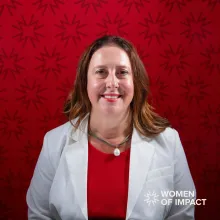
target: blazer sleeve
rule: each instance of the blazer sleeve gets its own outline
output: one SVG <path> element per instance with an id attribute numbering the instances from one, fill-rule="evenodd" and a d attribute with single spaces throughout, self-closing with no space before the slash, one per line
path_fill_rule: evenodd
<path id="1" fill-rule="evenodd" d="M 31 220 L 51 220 L 52 218 L 49 208 L 49 194 L 52 182 L 54 177 L 55 171 L 50 161 L 48 143 L 48 133 L 44 136 L 43 146 L 39 156 L 34 172 L 30 185 L 27 192 L 26 199 L 28 207 L 28 219 Z"/>
<path id="2" fill-rule="evenodd" d="M 193 196 L 189 198 L 184 198 L 185 199 L 195 200 L 196 198 L 196 191 L 195 187 L 189 168 L 184 150 L 180 140 L 180 138 L 178 133 L 174 128 L 175 138 L 174 165 L 174 191 L 180 192 L 183 191 L 192 192 Z M 193 204 L 182 204 L 176 205 L 178 204 L 173 203 L 166 219 L 167 220 L 193 220 L 194 218 L 194 208 L 195 208 Z M 183 197 L 177 198 L 179 197 L 174 197 L 174 199 L 178 199 L 182 200 L 183 198 Z"/>

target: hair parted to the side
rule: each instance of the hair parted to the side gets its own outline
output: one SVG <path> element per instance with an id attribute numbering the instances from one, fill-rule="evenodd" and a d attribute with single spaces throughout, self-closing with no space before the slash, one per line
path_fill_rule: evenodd
<path id="1" fill-rule="evenodd" d="M 130 60 L 133 74 L 134 90 L 134 96 L 132 101 L 130 105 L 133 121 L 134 127 L 143 135 L 147 137 L 151 137 L 156 135 L 164 131 L 167 127 L 171 126 L 168 120 L 160 116 L 154 112 L 154 108 L 148 103 L 149 87 L 149 79 L 143 63 L 142 62 L 134 46 L 129 42 L 123 38 L 116 36 L 103 36 L 92 43 L 85 51 L 81 57 L 78 64 L 76 77 L 73 90 L 70 93 L 69 97 L 64 105 L 64 112 L 70 121 L 78 117 L 76 124 L 72 125 L 77 128 L 82 120 L 91 110 L 91 104 L 87 92 L 87 75 L 89 64 L 93 54 L 99 49 L 104 46 L 111 45 L 115 45 L 124 50 L 127 54 Z"/>

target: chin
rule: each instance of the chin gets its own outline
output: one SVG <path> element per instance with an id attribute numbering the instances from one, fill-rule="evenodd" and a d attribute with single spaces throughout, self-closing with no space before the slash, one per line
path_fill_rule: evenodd
<path id="1" fill-rule="evenodd" d="M 114 108 L 103 108 L 99 111 L 101 115 L 102 114 L 108 115 L 112 114 L 113 115 L 117 115 L 118 114 L 119 115 L 127 110 L 123 109 L 125 108 L 122 109 L 120 108 L 121 109 L 117 108 L 112 107 Z"/>

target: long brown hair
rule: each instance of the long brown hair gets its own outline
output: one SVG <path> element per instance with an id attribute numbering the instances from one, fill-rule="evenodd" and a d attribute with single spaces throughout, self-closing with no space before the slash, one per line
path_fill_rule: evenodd
<path id="1" fill-rule="evenodd" d="M 168 120 L 160 116 L 154 112 L 154 108 L 148 103 L 149 87 L 149 79 L 144 66 L 134 46 L 129 42 L 123 38 L 116 36 L 111 36 L 107 35 L 109 36 L 104 36 L 94 41 L 85 51 L 81 57 L 77 68 L 77 72 L 74 87 L 70 93 L 69 97 L 64 105 L 64 112 L 70 121 L 73 126 L 77 128 L 82 120 L 91 110 L 91 104 L 87 92 L 87 74 L 90 61 L 93 54 L 99 49 L 104 46 L 109 45 L 115 45 L 123 49 L 127 54 L 130 60 L 133 74 L 134 92 L 134 96 L 132 101 L 130 105 L 131 111 L 133 118 L 133 123 L 135 128 L 143 135 L 147 137 L 151 137 L 156 135 L 165 130 L 165 128 L 171 126 Z M 78 119 L 74 125 L 73 125 L 71 121 L 78 117 Z"/>

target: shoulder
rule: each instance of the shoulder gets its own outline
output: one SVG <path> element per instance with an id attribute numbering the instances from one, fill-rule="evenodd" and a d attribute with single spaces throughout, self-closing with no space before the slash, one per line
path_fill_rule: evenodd
<path id="1" fill-rule="evenodd" d="M 178 132 L 174 128 L 168 127 L 164 130 L 164 131 L 159 134 L 158 137 L 160 139 L 162 139 L 166 142 L 170 144 L 175 142 L 177 137 L 179 136 Z"/>
<path id="2" fill-rule="evenodd" d="M 72 122 L 69 121 L 48 131 L 45 136 L 47 139 L 56 141 L 64 137 L 65 136 L 69 135 L 73 128 L 73 124 L 75 124 L 77 120 L 77 118 L 74 119 L 70 121 Z"/>
<path id="3" fill-rule="evenodd" d="M 173 157 L 175 152 L 175 150 L 177 146 L 177 142 L 179 139 L 180 141 L 178 132 L 174 128 L 168 127 L 165 130 L 159 134 L 154 138 L 153 138 L 151 143 L 156 147 L 156 151 L 163 152 L 171 157 Z"/>
<path id="4" fill-rule="evenodd" d="M 71 123 L 69 122 L 67 122 L 47 132 L 44 137 L 44 147 L 46 150 L 49 158 L 54 168 L 58 167 L 57 166 L 62 153 L 68 139 L 69 132 L 72 128 L 73 127 Z"/>
<path id="5" fill-rule="evenodd" d="M 62 136 L 66 134 L 67 134 L 68 131 L 71 126 L 71 124 L 69 121 L 63 124 L 48 131 L 45 136 L 48 138 L 46 139 L 58 139 Z"/>

